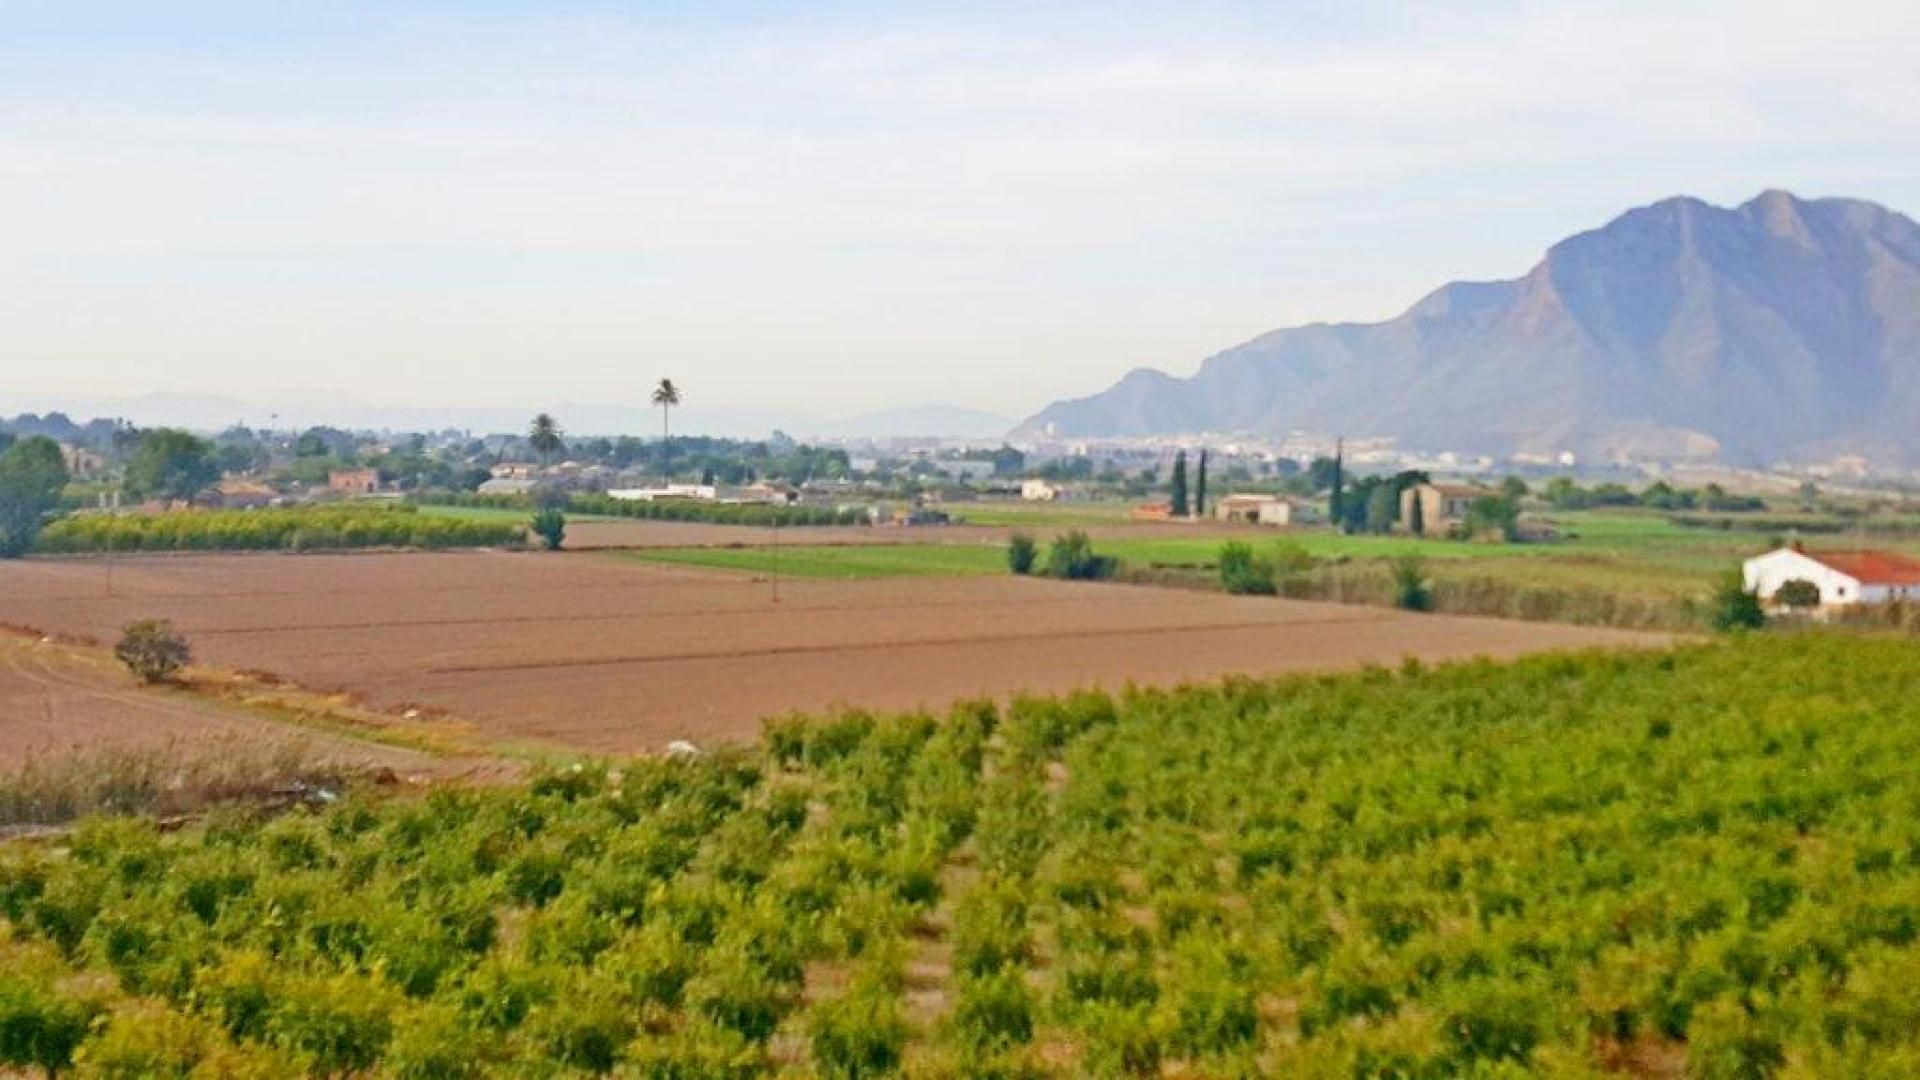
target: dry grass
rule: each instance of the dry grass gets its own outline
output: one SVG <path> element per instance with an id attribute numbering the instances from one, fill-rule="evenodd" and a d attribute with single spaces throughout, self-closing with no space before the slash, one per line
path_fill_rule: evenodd
<path id="1" fill-rule="evenodd" d="M 165 818 L 186 815 L 229 804 L 280 805 L 308 801 L 330 801 L 356 776 L 391 775 L 316 759 L 305 745 L 294 740 L 265 746 L 236 739 L 224 745 L 205 742 L 172 743 L 161 749 L 116 749 L 83 756 L 67 754 L 30 760 L 0 778 L 0 832 L 25 832 L 41 827 L 57 826 L 91 814 L 146 814 Z"/>

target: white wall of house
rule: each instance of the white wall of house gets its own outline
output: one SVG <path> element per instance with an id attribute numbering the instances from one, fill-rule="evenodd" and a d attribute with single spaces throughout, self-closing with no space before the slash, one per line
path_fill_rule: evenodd
<path id="1" fill-rule="evenodd" d="M 1864 588 L 1857 579 L 1833 569 L 1804 553 L 1788 548 L 1782 548 L 1746 561 L 1743 568 L 1744 586 L 1763 600 L 1770 600 L 1784 582 L 1798 579 L 1810 581 L 1820 589 L 1821 605 L 1842 605 L 1863 602 L 1877 602 L 1888 598 L 1888 589 L 1883 586 Z"/>

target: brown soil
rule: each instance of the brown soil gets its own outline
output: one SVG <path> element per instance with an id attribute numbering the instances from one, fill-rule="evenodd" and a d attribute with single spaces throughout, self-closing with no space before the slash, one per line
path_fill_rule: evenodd
<path id="1" fill-rule="evenodd" d="M 255 711 L 209 700 L 182 689 L 142 687 L 100 652 L 13 634 L 0 634 L 0 772 L 15 769 L 30 762 L 118 753 L 168 753 L 191 758 L 199 748 L 212 756 L 240 744 L 256 750 L 287 748 L 308 762 L 392 770 L 408 776 L 448 776 L 449 761 L 416 751 L 341 736 L 278 722 Z"/>
<path id="2" fill-rule="evenodd" d="M 1407 614 L 1384 610 L 1132 587 L 1006 578 L 782 581 L 777 604 L 766 584 L 738 574 L 627 562 L 589 554 L 476 552 L 432 554 L 134 556 L 117 560 L 111 596 L 100 560 L 37 560 L 0 564 L 0 621 L 109 642 L 130 619 L 168 617 L 189 637 L 201 661 L 223 669 L 273 672 L 314 690 L 352 692 L 371 708 L 444 710 L 474 725 L 482 739 L 544 742 L 602 752 L 652 750 L 675 738 L 702 741 L 751 739 L 764 716 L 850 704 L 877 709 L 940 707 L 961 697 L 1140 683 L 1167 684 L 1230 673 L 1262 674 L 1396 663 L 1408 655 L 1434 660 L 1595 645 L 1659 642 L 1657 636 L 1547 624 Z"/>

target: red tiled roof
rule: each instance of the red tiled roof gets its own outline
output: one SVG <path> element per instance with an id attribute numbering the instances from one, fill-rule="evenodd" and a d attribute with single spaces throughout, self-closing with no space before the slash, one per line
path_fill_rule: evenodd
<path id="1" fill-rule="evenodd" d="M 1920 560 L 1891 552 L 1869 551 L 1841 551 L 1803 552 L 1809 557 L 1841 573 L 1854 578 L 1864 585 L 1920 585 Z"/>

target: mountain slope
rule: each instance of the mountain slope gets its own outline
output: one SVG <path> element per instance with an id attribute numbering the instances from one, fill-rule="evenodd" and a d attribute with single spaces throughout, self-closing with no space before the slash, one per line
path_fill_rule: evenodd
<path id="1" fill-rule="evenodd" d="M 1308 326 L 1274 331 L 1208 359 L 1189 380 L 1138 369 L 1098 396 L 1056 403 L 1023 424 L 1018 434 L 1076 436 L 1309 431 L 1398 437 L 1402 446 L 1495 453 L 1575 451 L 1585 456 L 1719 457 L 1752 463 L 1856 451 L 1880 462 L 1914 464 L 1920 452 L 1909 433 L 1920 426 L 1920 225 L 1873 203 L 1841 199 L 1804 200 L 1771 190 L 1735 209 L 1678 197 L 1628 212 L 1604 227 L 1563 240 L 1527 276 L 1513 281 L 1447 284 L 1388 323 Z"/>

